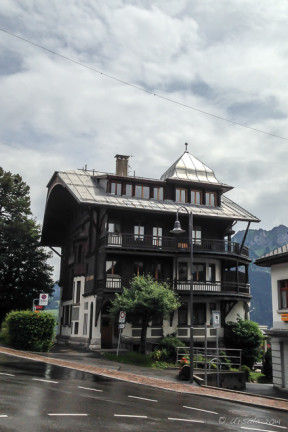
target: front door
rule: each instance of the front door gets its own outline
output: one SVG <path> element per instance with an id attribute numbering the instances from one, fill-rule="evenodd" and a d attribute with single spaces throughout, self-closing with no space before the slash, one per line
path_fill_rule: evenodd
<path id="1" fill-rule="evenodd" d="M 112 348 L 113 330 L 113 322 L 110 317 L 108 317 L 102 316 L 101 321 L 101 347 L 104 348 Z"/>

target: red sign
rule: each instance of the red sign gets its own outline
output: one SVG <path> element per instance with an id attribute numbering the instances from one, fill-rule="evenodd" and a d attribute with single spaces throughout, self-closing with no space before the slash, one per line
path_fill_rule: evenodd
<path id="1" fill-rule="evenodd" d="M 44 307 L 40 305 L 36 305 L 35 308 L 35 310 L 42 310 L 43 308 Z"/>

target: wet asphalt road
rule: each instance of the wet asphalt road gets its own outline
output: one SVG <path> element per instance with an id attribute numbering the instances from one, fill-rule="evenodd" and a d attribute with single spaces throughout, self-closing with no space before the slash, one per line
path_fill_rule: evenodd
<path id="1" fill-rule="evenodd" d="M 110 379 L 73 370 L 4 355 L 0 355 L 0 432 L 26 432 L 67 431 L 71 432 L 102 431 L 124 431 L 175 432 L 175 430 L 196 432 L 209 431 L 288 431 L 288 414 L 282 411 L 257 408 L 202 396 L 186 395 Z"/>

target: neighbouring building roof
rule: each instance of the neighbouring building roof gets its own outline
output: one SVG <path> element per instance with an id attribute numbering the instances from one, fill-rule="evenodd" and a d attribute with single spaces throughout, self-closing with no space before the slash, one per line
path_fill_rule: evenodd
<path id="1" fill-rule="evenodd" d="M 255 260 L 255 264 L 256 264 L 263 267 L 269 267 L 273 264 L 283 263 L 284 262 L 288 262 L 288 244 L 285 245 L 280 247 L 262 256 Z"/>
<path id="2" fill-rule="evenodd" d="M 53 187 L 60 184 L 67 189 L 74 198 L 80 203 L 93 204 L 99 206 L 117 207 L 124 209 L 135 209 L 166 213 L 167 212 L 174 213 L 182 204 L 169 200 L 159 201 L 151 199 L 142 199 L 134 197 L 119 196 L 110 194 L 105 191 L 97 180 L 106 176 L 107 173 L 96 172 L 80 170 L 70 170 L 68 171 L 56 172 L 50 183 L 50 194 L 53 189 Z M 192 211 L 194 215 L 231 219 L 242 221 L 259 222 L 259 219 L 228 198 L 222 195 L 221 200 L 221 207 L 215 207 L 203 205 L 194 205 L 185 203 L 185 206 Z"/>

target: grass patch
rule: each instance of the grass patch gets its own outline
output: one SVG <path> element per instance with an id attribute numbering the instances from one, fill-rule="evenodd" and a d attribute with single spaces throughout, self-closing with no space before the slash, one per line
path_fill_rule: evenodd
<path id="1" fill-rule="evenodd" d="M 164 369 L 175 365 L 171 365 L 170 363 L 162 361 L 157 361 L 151 358 L 151 356 L 132 351 L 124 353 L 119 353 L 118 357 L 113 353 L 104 353 L 103 356 L 105 359 L 121 363 L 140 366 L 155 368 L 159 368 Z"/>
<path id="2" fill-rule="evenodd" d="M 267 378 L 264 374 L 257 372 L 250 371 L 250 377 L 249 382 L 255 382 L 265 384 L 265 383 L 267 384 L 272 383 L 272 379 L 271 378 Z"/>

